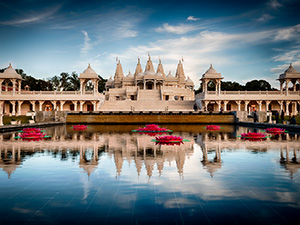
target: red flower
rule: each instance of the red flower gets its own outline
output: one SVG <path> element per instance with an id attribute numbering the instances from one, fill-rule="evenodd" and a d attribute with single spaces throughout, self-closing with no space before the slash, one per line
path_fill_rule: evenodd
<path id="1" fill-rule="evenodd" d="M 24 133 L 29 133 L 36 132 L 34 133 L 41 132 L 41 129 L 39 128 L 25 128 L 21 131 Z"/>
<path id="2" fill-rule="evenodd" d="M 45 137 L 46 135 L 45 133 L 39 132 L 27 132 L 29 133 L 24 133 L 20 134 L 20 135 L 21 138 L 30 139 L 28 138 L 33 139 L 40 139 Z"/>
<path id="3" fill-rule="evenodd" d="M 165 128 L 160 128 L 158 125 L 154 124 L 146 124 L 148 125 L 144 125 L 146 126 L 142 128 L 140 127 L 135 131 L 142 131 L 140 132 L 147 131 L 169 131 Z"/>
<path id="4" fill-rule="evenodd" d="M 241 134 L 241 138 L 250 139 L 259 139 L 266 138 L 266 135 L 262 133 L 248 132 L 249 133 L 245 133 Z"/>
<path id="5" fill-rule="evenodd" d="M 214 125 L 209 125 L 205 127 L 207 131 L 208 130 L 220 130 L 220 126 Z"/>
<path id="6" fill-rule="evenodd" d="M 87 129 L 87 126 L 85 125 L 74 125 L 73 128 L 73 130 L 83 130 Z"/>
<path id="7" fill-rule="evenodd" d="M 160 136 L 156 137 L 156 141 L 161 142 L 182 142 L 183 140 L 183 138 L 179 136 L 165 135 L 167 136 Z"/>
<path id="8" fill-rule="evenodd" d="M 267 128 L 266 131 L 268 133 L 281 133 L 285 132 L 285 129 L 279 128 Z"/>

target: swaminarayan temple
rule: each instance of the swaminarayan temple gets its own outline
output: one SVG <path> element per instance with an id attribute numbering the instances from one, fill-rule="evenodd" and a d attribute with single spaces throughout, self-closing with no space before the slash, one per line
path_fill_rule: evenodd
<path id="1" fill-rule="evenodd" d="M 193 107 L 196 103 L 200 111 L 229 111 L 244 112 L 249 115 L 253 110 L 262 111 L 284 111 L 286 115 L 296 115 L 299 113 L 300 99 L 300 92 L 296 88 L 296 84 L 300 82 L 300 73 L 291 65 L 283 73 L 279 75 L 280 91 L 221 91 L 221 85 L 222 75 L 215 70 L 212 65 L 209 68 L 200 78 L 202 85 L 202 92 L 195 96 L 194 91 L 194 83 L 184 72 L 183 64 L 180 60 L 175 74 L 165 73 L 160 59 L 156 71 L 154 67 L 150 55 L 143 71 L 139 58 L 134 74 L 129 73 L 125 76 L 120 61 L 117 62 L 115 75 L 109 79 L 105 85 L 106 89 L 105 93 L 98 93 L 98 86 L 99 78 L 97 73 L 88 65 L 87 69 L 82 72 L 79 77 L 80 83 L 80 91 L 33 91 L 28 87 L 21 89 L 22 77 L 13 69 L 11 65 L 2 73 L 0 73 L 0 112 L 4 115 L 24 115 L 30 111 L 86 111 L 119 112 L 190 112 L 194 111 Z M 214 82 L 216 89 L 213 91 L 208 91 L 207 86 L 210 81 Z M 86 91 L 88 81 L 93 84 L 93 90 Z"/>

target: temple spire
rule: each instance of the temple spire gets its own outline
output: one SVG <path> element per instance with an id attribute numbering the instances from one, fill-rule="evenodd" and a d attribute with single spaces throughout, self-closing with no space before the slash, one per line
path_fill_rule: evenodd
<path id="1" fill-rule="evenodd" d="M 161 60 L 159 57 L 159 63 L 157 69 L 157 73 L 156 71 L 157 75 L 160 75 L 165 76 L 164 69 L 163 70 L 163 65 L 161 64 Z"/>
<path id="2" fill-rule="evenodd" d="M 148 54 L 149 58 L 146 65 L 145 70 L 145 72 L 143 73 L 148 74 L 155 74 L 155 73 L 152 61 L 151 60 L 150 54 Z"/>
<path id="3" fill-rule="evenodd" d="M 140 62 L 140 58 L 138 58 L 138 63 L 136 67 L 136 69 L 134 75 L 135 76 L 140 75 L 138 74 L 143 74 L 143 72 Z"/>
<path id="4" fill-rule="evenodd" d="M 118 61 L 115 74 L 114 79 L 116 80 L 120 79 L 124 77 L 124 75 L 121 63 L 120 64 L 120 60 L 118 60 Z"/>
<path id="5" fill-rule="evenodd" d="M 183 66 L 181 62 L 181 60 L 179 60 L 179 64 L 178 64 L 175 77 L 176 77 L 181 81 L 185 81 L 186 78 L 184 73 Z"/>

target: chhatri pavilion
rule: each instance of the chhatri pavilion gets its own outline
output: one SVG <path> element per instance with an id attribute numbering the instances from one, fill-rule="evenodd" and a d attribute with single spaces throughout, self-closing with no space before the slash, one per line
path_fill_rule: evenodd
<path id="1" fill-rule="evenodd" d="M 195 103 L 201 111 L 233 111 L 250 113 L 252 110 L 263 111 L 283 110 L 286 115 L 295 115 L 299 113 L 300 99 L 300 92 L 296 88 L 296 84 L 300 84 L 300 73 L 291 65 L 284 73 L 279 75 L 280 91 L 221 91 L 221 85 L 222 75 L 215 70 L 212 65 L 202 76 L 200 79 L 203 89 L 201 93 L 194 95 L 194 83 L 185 73 L 183 67 L 183 63 L 179 61 L 175 75 L 170 72 L 165 74 L 161 60 L 160 59 L 155 71 L 150 55 L 143 70 L 139 58 L 134 74 L 129 73 L 124 75 L 121 63 L 118 61 L 116 67 L 115 75 L 108 80 L 105 86 L 106 90 L 105 93 L 98 93 L 98 86 L 99 76 L 90 65 L 79 75 L 80 85 L 80 91 L 30 91 L 28 86 L 23 91 L 21 88 L 22 77 L 13 69 L 11 65 L 2 73 L 0 73 L 0 114 L 5 115 L 24 115 L 30 111 L 95 111 L 112 112 L 116 111 L 129 112 L 142 112 L 153 111 L 168 112 L 193 111 L 193 107 Z M 216 87 L 215 91 L 208 91 L 207 86 L 210 81 L 214 82 Z M 92 91 L 86 89 L 88 81 L 92 83 L 94 87 Z"/>

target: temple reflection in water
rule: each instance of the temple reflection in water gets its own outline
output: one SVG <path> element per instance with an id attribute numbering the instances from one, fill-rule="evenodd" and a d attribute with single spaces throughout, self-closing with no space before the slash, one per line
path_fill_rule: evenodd
<path id="1" fill-rule="evenodd" d="M 78 163 L 80 168 L 89 176 L 96 171 L 101 161 L 101 155 L 106 154 L 114 161 L 116 173 L 116 177 L 121 176 L 124 162 L 135 165 L 137 176 L 143 175 L 141 170 L 144 168 L 148 177 L 151 178 L 155 170 L 161 176 L 165 167 L 175 161 L 179 176 L 183 177 L 186 160 L 194 154 L 194 148 L 200 148 L 201 152 L 199 162 L 212 178 L 218 171 L 222 170 L 222 154 L 225 152 L 231 152 L 237 149 L 243 149 L 255 152 L 278 151 L 278 163 L 284 167 L 291 177 L 299 171 L 299 135 L 286 133 L 273 138 L 258 142 L 253 142 L 241 140 L 237 135 L 248 131 L 249 128 L 240 127 L 238 130 L 228 130 L 231 132 L 208 132 L 202 129 L 184 132 L 175 132 L 174 135 L 180 135 L 192 141 L 179 145 L 170 146 L 164 145 L 158 145 L 150 141 L 155 137 L 120 130 L 106 131 L 103 127 L 98 131 L 93 127 L 89 130 L 82 132 L 76 132 L 65 126 L 46 128 L 46 133 L 52 136 L 50 140 L 35 142 L 29 142 L 15 139 L 19 134 L 16 132 L 0 134 L 0 168 L 11 178 L 13 173 L 32 155 L 39 153 L 46 153 L 50 154 L 54 157 L 59 157 L 63 160 L 70 159 Z"/>

